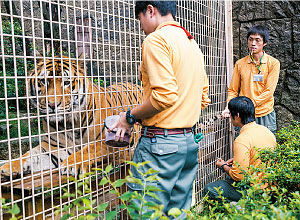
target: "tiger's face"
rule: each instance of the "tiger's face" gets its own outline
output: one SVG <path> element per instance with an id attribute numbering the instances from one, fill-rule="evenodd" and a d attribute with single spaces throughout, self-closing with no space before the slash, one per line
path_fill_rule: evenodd
<path id="1" fill-rule="evenodd" d="M 62 58 L 55 57 L 54 59 L 49 59 L 38 61 L 37 67 L 31 72 L 29 82 L 29 93 L 31 97 L 31 103 L 36 107 L 37 107 L 40 113 L 48 116 L 49 120 L 53 122 L 58 121 L 63 121 L 65 117 L 68 122 L 73 117 L 79 117 L 72 113 L 79 112 L 84 109 L 86 105 L 85 84 L 86 79 L 81 64 L 77 65 L 76 61 L 70 61 L 68 57 L 63 56 Z"/>

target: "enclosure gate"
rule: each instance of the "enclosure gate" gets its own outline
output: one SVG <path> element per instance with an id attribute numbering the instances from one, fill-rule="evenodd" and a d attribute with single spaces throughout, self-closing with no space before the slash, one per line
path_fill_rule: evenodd
<path id="1" fill-rule="evenodd" d="M 23 215 L 22 219 L 57 219 L 71 210 L 67 209 L 63 213 L 55 217 L 55 210 L 71 204 L 76 198 L 62 198 L 65 192 L 80 193 L 74 182 L 66 177 L 72 177 L 80 172 L 91 172 L 93 167 L 104 168 L 109 164 L 114 165 L 109 177 L 114 180 L 127 176 L 125 160 L 131 159 L 140 129 L 135 130 L 132 147 L 113 149 L 104 144 L 103 120 L 109 115 L 116 114 L 140 103 L 142 94 L 140 89 L 139 72 L 142 42 L 145 37 L 134 14 L 134 2 L 122 0 L 83 1 L 75 0 L 14 0 L 6 1 L 2 0 L 1 4 L 0 21 L 0 143 L 0 160 L 1 166 L 0 197 L 5 199 L 0 208 L 0 219 L 9 219 L 8 207 L 21 207 L 18 216 Z M 226 91 L 232 68 L 231 2 L 214 0 L 184 1 L 178 0 L 176 20 L 192 34 L 199 45 L 205 57 L 206 70 L 209 80 L 209 96 L 212 102 L 207 109 L 202 112 L 196 131 L 204 133 L 204 138 L 199 144 L 199 166 L 194 186 L 194 200 L 193 204 L 196 208 L 200 203 L 203 188 L 205 184 L 225 176 L 214 167 L 217 157 L 228 159 L 231 153 L 230 125 L 229 120 L 220 118 L 220 114 L 226 105 Z M 108 202 L 110 210 L 119 206 L 116 197 L 109 193 L 111 186 L 99 186 L 100 178 L 99 173 L 85 176 L 81 181 L 87 183 L 91 191 L 83 195 L 91 201 L 95 199 L 97 204 Z M 84 215 L 89 211 L 76 209 L 76 217 Z M 128 219 L 122 210 L 118 209 L 118 218 Z"/>

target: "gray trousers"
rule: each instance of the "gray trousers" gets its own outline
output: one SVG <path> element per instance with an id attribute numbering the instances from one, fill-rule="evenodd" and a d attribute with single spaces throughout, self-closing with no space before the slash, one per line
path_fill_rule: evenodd
<path id="1" fill-rule="evenodd" d="M 215 199 L 221 201 L 220 197 L 219 199 L 219 194 L 217 190 L 222 191 L 222 196 L 226 198 L 228 202 L 234 201 L 238 201 L 242 196 L 242 194 L 238 192 L 234 186 L 232 184 L 234 183 L 234 179 L 233 181 L 230 177 L 225 180 L 221 180 L 207 184 L 204 188 L 204 193 L 206 194 L 213 199 Z"/>
<path id="2" fill-rule="evenodd" d="M 163 191 L 164 192 L 154 192 L 161 201 L 157 201 L 152 197 L 147 197 L 146 200 L 165 205 L 163 211 L 167 214 L 171 208 L 190 209 L 192 200 L 193 183 L 198 165 L 198 144 L 195 144 L 193 132 L 184 134 L 168 135 L 156 135 L 155 139 L 146 137 L 141 137 L 134 153 L 133 160 L 136 163 L 140 162 L 151 161 L 151 163 L 146 164 L 144 168 L 142 166 L 142 171 L 145 173 L 150 168 L 159 171 L 158 176 L 161 180 L 151 183 Z M 136 184 L 127 183 L 128 187 L 133 191 L 137 191 L 141 190 L 140 185 Z M 135 167 L 131 167 L 131 171 L 136 178 L 141 178 Z M 187 215 L 183 212 L 178 218 L 184 219 Z"/>

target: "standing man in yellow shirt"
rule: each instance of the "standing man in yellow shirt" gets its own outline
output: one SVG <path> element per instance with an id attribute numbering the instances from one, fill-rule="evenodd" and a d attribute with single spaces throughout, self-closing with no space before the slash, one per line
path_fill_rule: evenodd
<path id="1" fill-rule="evenodd" d="M 225 180 L 221 180 L 205 185 L 204 192 L 214 199 L 218 199 L 219 194 L 216 189 L 220 188 L 219 190 L 223 192 L 222 196 L 226 197 L 229 201 L 238 201 L 243 195 L 235 189 L 237 188 L 231 184 L 241 181 L 244 177 L 241 170 L 248 171 L 249 167 L 252 166 L 256 168 L 260 165 L 261 161 L 257 156 L 257 149 L 266 149 L 264 148 L 274 149 L 276 145 L 276 139 L 273 133 L 269 129 L 264 126 L 256 124 L 255 119 L 255 109 L 251 100 L 243 95 L 230 100 L 228 104 L 231 121 L 233 125 L 241 128 L 239 136 L 235 140 L 233 146 L 233 157 L 225 162 L 224 160 L 220 159 L 216 162 L 217 167 L 228 174 L 229 178 Z"/>
<path id="2" fill-rule="evenodd" d="M 198 165 L 198 144 L 194 142 L 193 127 L 199 119 L 201 109 L 205 108 L 210 102 L 208 95 L 208 81 L 204 66 L 204 57 L 198 45 L 191 34 L 175 20 L 176 8 L 176 1 L 135 1 L 135 14 L 140 21 L 141 27 L 147 36 L 142 44 L 142 54 L 141 73 L 143 85 L 143 104 L 124 113 L 120 113 L 120 119 L 111 129 L 117 128 L 116 139 L 122 142 L 125 132 L 129 132 L 136 120 L 141 119 L 142 123 L 141 137 L 134 152 L 133 161 L 137 162 L 152 161 L 145 166 L 145 171 L 149 168 L 159 171 L 158 176 L 161 180 L 152 184 L 164 191 L 155 192 L 163 205 L 165 214 L 172 208 L 190 209 L 192 199 L 193 183 Z M 131 190 L 140 190 L 140 186 L 136 184 L 128 184 Z M 133 166 L 131 170 L 135 178 L 141 178 L 139 174 Z M 184 212 L 179 218 L 185 218 Z"/>
<path id="3" fill-rule="evenodd" d="M 269 40 L 269 33 L 266 27 L 258 25 L 260 26 L 255 26 L 249 29 L 247 36 L 248 41 L 249 55 L 241 59 L 236 62 L 231 82 L 228 91 L 228 102 L 233 98 L 239 96 L 245 96 L 249 98 L 253 101 L 255 108 L 255 113 L 256 123 L 266 126 L 275 134 L 277 128 L 276 123 L 276 115 L 274 109 L 274 99 L 273 95 L 278 81 L 280 68 L 280 64 L 278 60 L 267 54 L 263 50 L 264 46 L 266 46 Z M 227 107 L 222 113 L 223 117 L 229 117 L 229 112 Z"/>

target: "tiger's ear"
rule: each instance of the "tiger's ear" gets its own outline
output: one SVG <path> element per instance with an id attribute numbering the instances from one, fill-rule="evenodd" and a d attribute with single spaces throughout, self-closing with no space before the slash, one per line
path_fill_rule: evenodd
<path id="1" fill-rule="evenodd" d="M 43 56 L 39 51 L 35 50 L 35 53 L 38 58 L 43 58 Z"/>
<path id="2" fill-rule="evenodd" d="M 44 57 L 39 51 L 35 50 L 36 58 L 36 62 L 38 63 L 43 61 L 43 57 Z"/>

